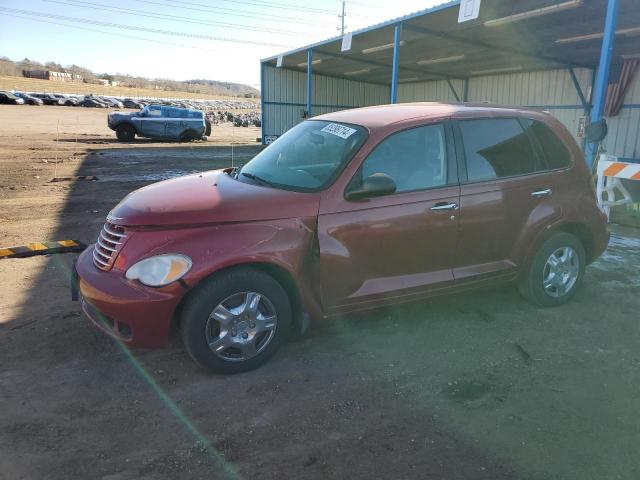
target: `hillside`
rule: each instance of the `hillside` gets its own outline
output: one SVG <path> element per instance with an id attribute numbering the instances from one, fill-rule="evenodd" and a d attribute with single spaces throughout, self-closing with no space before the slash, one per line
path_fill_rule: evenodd
<path id="1" fill-rule="evenodd" d="M 43 64 L 26 58 L 20 61 L 14 61 L 6 57 L 0 56 L 0 76 L 23 77 L 23 72 L 42 71 L 56 72 L 73 75 L 78 75 L 87 88 L 93 89 L 96 93 L 118 95 L 114 90 L 100 91 L 95 85 L 101 85 L 105 82 L 121 87 L 152 91 L 175 92 L 175 94 L 167 97 L 194 98 L 224 98 L 228 97 L 259 98 L 260 92 L 252 86 L 237 83 L 203 79 L 198 79 L 181 81 L 168 79 L 151 79 L 143 77 L 119 74 L 96 73 L 86 68 L 75 65 L 64 66 L 54 62 L 47 62 Z M 43 78 L 38 75 L 27 75 L 32 78 Z M 62 93 L 77 93 L 64 90 L 58 90 Z M 145 93 L 138 96 L 156 96 Z"/>
<path id="2" fill-rule="evenodd" d="M 79 83 L 34 79 L 14 76 L 0 75 L 0 90 L 11 90 L 40 92 L 63 93 L 85 95 L 91 94 L 130 97 L 147 97 L 172 99 L 237 99 L 237 96 L 219 95 L 169 90 L 165 90 L 144 88 L 133 88 L 117 86 L 107 86 L 92 84 Z M 259 101 L 256 99 L 244 99 L 247 101 Z"/>

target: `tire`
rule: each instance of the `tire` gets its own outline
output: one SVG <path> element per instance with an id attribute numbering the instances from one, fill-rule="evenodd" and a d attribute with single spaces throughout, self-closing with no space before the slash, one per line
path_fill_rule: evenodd
<path id="1" fill-rule="evenodd" d="M 192 130 L 193 129 L 188 129 L 180 134 L 179 139 L 180 142 L 188 142 L 196 140 L 199 136 L 196 131 Z"/>
<path id="2" fill-rule="evenodd" d="M 212 127 L 211 122 L 207 119 L 205 119 L 205 131 L 204 136 L 208 136 L 207 137 L 211 135 Z"/>
<path id="3" fill-rule="evenodd" d="M 560 232 L 553 235 L 545 240 L 539 247 L 519 285 L 519 291 L 526 299 L 535 304 L 547 307 L 559 306 L 569 301 L 574 295 L 582 281 L 586 264 L 584 246 L 578 238 L 568 233 Z"/>
<path id="4" fill-rule="evenodd" d="M 239 268 L 213 276 L 201 283 L 186 301 L 180 317 L 180 328 L 185 348 L 194 361 L 202 367 L 214 372 L 228 374 L 243 372 L 254 369 L 265 363 L 287 340 L 291 327 L 291 303 L 285 290 L 273 277 L 259 270 L 250 268 Z M 255 311 L 250 308 L 252 304 L 257 305 Z M 254 348 L 250 348 L 249 343 L 253 343 Z"/>
<path id="5" fill-rule="evenodd" d="M 116 135 L 118 140 L 122 142 L 130 142 L 134 140 L 136 132 L 134 127 L 128 124 L 120 124 L 116 129 Z"/>

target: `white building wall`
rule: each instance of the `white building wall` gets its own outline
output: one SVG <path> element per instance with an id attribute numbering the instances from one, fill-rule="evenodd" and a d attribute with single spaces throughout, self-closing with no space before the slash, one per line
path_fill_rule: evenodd
<path id="1" fill-rule="evenodd" d="M 484 76 L 471 78 L 468 87 L 468 101 L 513 106 L 525 106 L 547 110 L 557 118 L 575 135 L 577 134 L 579 117 L 584 116 L 584 111 L 568 70 L 563 70 L 546 71 Z M 433 81 L 400 85 L 398 96 L 400 102 L 421 101 L 439 101 L 448 102 L 455 101 L 455 97 L 451 91 L 446 81 Z M 576 75 L 587 98 L 590 91 L 591 71 L 587 69 L 575 69 Z M 464 81 L 451 81 L 461 99 L 464 94 Z"/>
<path id="2" fill-rule="evenodd" d="M 398 90 L 398 103 L 404 103 L 418 101 L 428 101 L 455 102 L 457 101 L 447 82 L 443 79 L 438 81 L 400 84 Z M 450 80 L 456 91 L 460 99 L 463 100 L 464 84 L 463 80 Z"/>
<path id="3" fill-rule="evenodd" d="M 298 123 L 302 120 L 301 111 L 306 109 L 306 73 L 268 66 L 265 65 L 263 92 L 263 125 L 262 130 L 264 136 L 280 135 Z M 313 75 L 313 91 L 312 112 L 313 116 L 343 109 L 388 103 L 390 96 L 390 87 L 349 80 L 317 75 Z"/>
<path id="4" fill-rule="evenodd" d="M 604 142 L 604 146 L 607 152 L 617 156 L 624 160 L 632 160 L 640 161 L 640 73 L 637 73 L 625 96 L 624 105 L 619 114 L 615 117 L 607 119 L 609 132 Z"/>
<path id="5" fill-rule="evenodd" d="M 585 114 L 568 70 L 555 70 L 484 76 L 470 79 L 468 89 L 468 101 L 537 108 L 548 111 L 562 122 L 573 135 L 577 136 L 579 119 Z M 279 135 L 301 121 L 300 111 L 306 108 L 306 73 L 265 66 L 263 135 Z M 314 75 L 313 115 L 317 115 L 346 108 L 389 103 L 390 87 L 354 81 Z M 625 104 L 618 116 L 607 119 L 610 131 L 603 145 L 608 152 L 623 159 L 640 161 L 640 73 L 635 78 L 625 98 Z M 455 97 L 445 80 L 400 84 L 398 90 L 398 102 L 431 101 L 456 102 Z M 591 94 L 592 71 L 588 69 L 574 69 L 586 98 Z M 464 81 L 452 79 L 452 83 L 461 99 L 464 93 Z"/>

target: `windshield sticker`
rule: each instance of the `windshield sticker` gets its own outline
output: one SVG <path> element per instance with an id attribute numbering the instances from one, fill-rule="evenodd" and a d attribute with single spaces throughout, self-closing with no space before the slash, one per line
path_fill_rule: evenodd
<path id="1" fill-rule="evenodd" d="M 324 127 L 321 131 L 335 135 L 343 139 L 347 139 L 358 130 L 339 124 L 331 123 Z"/>

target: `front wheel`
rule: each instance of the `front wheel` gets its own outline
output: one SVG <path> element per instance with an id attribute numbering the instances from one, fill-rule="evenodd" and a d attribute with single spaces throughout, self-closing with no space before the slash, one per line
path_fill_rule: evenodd
<path id="1" fill-rule="evenodd" d="M 248 268 L 241 268 L 214 276 L 204 281 L 190 297 L 187 301 L 181 315 L 181 333 L 187 352 L 200 365 L 210 370 L 221 373 L 238 373 L 256 368 L 266 362 L 287 339 L 291 323 L 291 306 L 287 293 L 279 283 L 269 275 L 259 270 Z"/>
<path id="2" fill-rule="evenodd" d="M 118 140 L 124 142 L 129 142 L 134 140 L 135 136 L 135 129 L 131 125 L 127 124 L 120 124 L 116 129 L 116 135 Z"/>
<path id="3" fill-rule="evenodd" d="M 539 247 L 527 271 L 520 282 L 519 289 L 522 295 L 532 302 L 542 306 L 557 306 L 565 303 L 573 297 L 583 278 L 586 263 L 584 246 L 578 238 L 568 233 L 561 232 L 555 234 L 544 241 Z"/>

